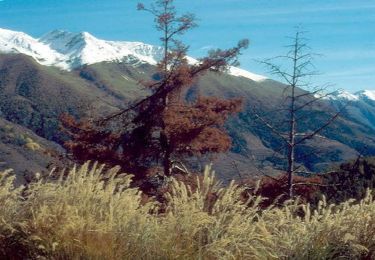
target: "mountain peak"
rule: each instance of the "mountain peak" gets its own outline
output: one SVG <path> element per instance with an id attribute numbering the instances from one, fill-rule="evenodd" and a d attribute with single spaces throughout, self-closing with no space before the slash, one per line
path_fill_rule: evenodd
<path id="1" fill-rule="evenodd" d="M 364 90 L 362 91 L 356 92 L 356 96 L 357 96 L 363 99 L 366 99 L 370 100 L 375 101 L 375 90 Z"/>
<path id="2" fill-rule="evenodd" d="M 84 31 L 80 33 L 83 37 L 88 38 L 94 38 L 94 36 L 89 33 L 85 31 Z"/>
<path id="3" fill-rule="evenodd" d="M 87 43 L 88 42 L 92 41 L 96 42 L 94 41 L 99 41 L 99 39 L 98 39 L 91 34 L 87 32 L 81 32 L 77 34 L 76 33 L 76 37 L 80 38 Z"/>
<path id="4" fill-rule="evenodd" d="M 336 91 L 330 95 L 324 98 L 325 99 L 333 101 L 366 101 L 368 100 L 375 101 L 375 90 L 365 90 L 359 91 L 353 94 L 347 91 L 339 90 L 340 91 Z"/>
<path id="5" fill-rule="evenodd" d="M 333 99 L 338 99 L 350 101 L 355 101 L 359 99 L 358 96 L 347 91 L 341 90 L 337 90 L 339 91 L 336 91 L 331 95 L 335 98 Z"/>
<path id="6" fill-rule="evenodd" d="M 80 33 L 74 33 L 62 30 L 55 30 L 46 34 L 39 39 L 39 41 L 47 45 L 51 48 L 59 52 L 59 53 L 66 54 L 72 52 L 73 49 L 78 49 L 77 45 L 84 46 L 87 38 L 89 38 L 84 32 Z"/>
<path id="7" fill-rule="evenodd" d="M 58 64 L 61 59 L 62 59 L 61 54 L 50 48 L 38 40 L 22 32 L 13 31 L 5 29 L 0 29 L 0 52 L 7 53 L 19 53 L 27 55 L 32 57 L 40 64 L 49 66 L 54 64 Z M 61 65 L 61 68 L 65 69 L 67 68 Z"/>
<path id="8" fill-rule="evenodd" d="M 25 33 L 17 31 L 13 31 L 8 29 L 0 28 L 0 35 L 2 38 L 6 37 L 10 37 L 18 34 L 19 35 L 26 35 Z"/>
<path id="9" fill-rule="evenodd" d="M 107 62 L 116 61 L 126 61 L 135 65 L 141 63 L 147 63 L 152 65 L 156 65 L 158 61 L 162 59 L 163 55 L 163 48 L 146 44 L 141 42 L 109 41 L 99 39 L 87 32 L 83 32 L 75 33 L 63 30 L 54 30 L 44 35 L 38 39 L 36 39 L 24 33 L 0 28 L 0 52 L 7 53 L 21 53 L 32 57 L 42 65 L 58 67 L 65 70 L 70 70 L 86 64 L 92 64 L 107 61 Z M 228 73 L 234 76 L 241 76 L 256 81 L 261 81 L 267 78 L 242 69 L 231 67 Z"/>

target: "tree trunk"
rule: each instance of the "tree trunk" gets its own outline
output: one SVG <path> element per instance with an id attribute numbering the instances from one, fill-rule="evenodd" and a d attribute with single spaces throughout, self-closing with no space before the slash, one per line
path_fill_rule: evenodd
<path id="1" fill-rule="evenodd" d="M 295 150 L 296 142 L 295 144 L 296 132 L 296 109 L 295 111 L 296 103 L 296 91 L 299 71 L 298 73 L 297 69 L 299 41 L 298 31 L 295 39 L 293 62 L 293 71 L 291 89 L 291 94 L 290 99 L 291 97 L 290 110 L 290 128 L 289 133 L 288 156 L 288 168 L 287 172 L 288 178 L 288 193 L 289 199 L 292 199 L 294 195 L 293 188 L 293 176 L 295 168 Z"/>
<path id="2" fill-rule="evenodd" d="M 172 156 L 171 150 L 169 146 L 168 138 L 164 132 L 163 133 L 163 129 L 160 134 L 160 143 L 163 153 L 163 159 L 162 164 L 165 177 L 166 176 L 170 176 L 171 174 L 171 154 Z"/>
<path id="3" fill-rule="evenodd" d="M 288 193 L 289 199 L 292 199 L 294 195 L 293 192 L 293 176 L 295 168 L 295 143 L 296 131 L 295 100 L 295 86 L 292 86 L 292 90 L 290 114 L 290 130 L 289 134 L 288 155 L 288 167 L 287 171 L 288 179 Z"/>
<path id="4" fill-rule="evenodd" d="M 287 172 L 288 180 L 288 196 L 290 199 L 293 198 L 294 194 L 293 189 L 293 177 L 295 160 L 294 157 L 295 147 L 293 146 L 289 146 L 288 157 L 288 168 Z"/>
<path id="5" fill-rule="evenodd" d="M 171 156 L 172 152 L 171 151 L 169 139 L 165 132 L 165 125 L 164 118 L 162 118 L 162 123 L 160 137 L 160 142 L 163 153 L 163 165 L 164 175 L 166 176 L 170 176 L 171 174 Z M 169 101 L 168 96 L 163 97 L 163 104 L 164 108 L 163 109 L 164 111 L 168 109 L 168 105 Z"/>
<path id="6" fill-rule="evenodd" d="M 171 153 L 169 149 L 168 148 L 165 152 L 164 156 L 163 165 L 164 175 L 167 176 L 171 176 L 172 172 L 170 171 L 172 171 L 171 158 Z"/>

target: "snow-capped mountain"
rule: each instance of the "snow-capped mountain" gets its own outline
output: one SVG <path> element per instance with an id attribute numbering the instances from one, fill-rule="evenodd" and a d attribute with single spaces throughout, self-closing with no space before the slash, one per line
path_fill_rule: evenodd
<path id="1" fill-rule="evenodd" d="M 65 57 L 65 61 L 70 68 L 78 67 L 84 64 L 92 64 L 105 61 L 114 61 L 131 60 L 148 63 L 154 65 L 160 59 L 162 52 L 162 48 L 138 42 L 123 42 L 107 41 L 98 39 L 86 32 L 78 33 L 73 33 L 59 30 L 55 30 L 41 37 L 38 41 L 61 54 Z"/>
<path id="2" fill-rule="evenodd" d="M 65 69 L 67 68 L 60 65 L 64 58 L 63 55 L 52 49 L 50 47 L 26 34 L 21 32 L 17 32 L 3 29 L 0 29 L 0 52 L 7 53 L 21 53 L 32 57 L 38 62 L 44 65 L 53 65 L 55 64 Z"/>
<path id="3" fill-rule="evenodd" d="M 234 76 L 243 77 L 256 81 L 262 81 L 267 79 L 266 77 L 261 75 L 257 74 L 241 69 L 240 68 L 231 66 L 229 70 L 229 73 Z"/>
<path id="4" fill-rule="evenodd" d="M 325 97 L 324 98 L 324 99 L 332 101 L 348 101 L 353 102 L 358 101 L 375 101 L 375 90 L 365 90 L 359 91 L 353 94 L 347 91 L 339 90 Z"/>
<path id="5" fill-rule="evenodd" d="M 375 90 L 362 90 L 364 91 L 360 91 L 355 94 L 359 99 L 366 100 L 374 101 L 375 103 Z"/>
<path id="6" fill-rule="evenodd" d="M 111 41 L 101 40 L 86 32 L 74 33 L 61 30 L 55 30 L 45 35 L 38 39 L 36 39 L 22 32 L 18 32 L 4 29 L 0 29 L 0 52 L 7 53 L 21 53 L 33 57 L 39 64 L 58 67 L 64 70 L 70 70 L 86 64 L 91 64 L 108 61 L 125 61 L 133 63 L 131 64 L 144 63 L 155 65 L 160 60 L 163 54 L 163 48 L 139 42 Z M 229 74 L 240 77 L 244 77 L 256 81 L 261 81 L 267 78 L 236 67 L 229 68 Z M 192 61 L 196 61 L 194 58 L 188 58 Z"/>
<path id="7" fill-rule="evenodd" d="M 138 42 L 122 42 L 106 41 L 98 39 L 86 32 L 78 33 L 74 33 L 58 30 L 53 31 L 36 40 L 25 33 L 12 31 L 3 29 L 0 29 L 0 52 L 7 53 L 21 53 L 32 57 L 38 62 L 43 65 L 51 66 L 55 66 L 65 70 L 69 70 L 85 64 L 92 64 L 105 61 L 121 61 L 125 60 L 148 63 L 154 65 L 161 56 L 162 52 L 162 48 Z"/>
<path id="8" fill-rule="evenodd" d="M 363 125 L 375 129 L 375 90 L 363 90 L 353 94 L 346 91 L 337 91 L 324 99 L 328 101 L 333 105 L 342 108 L 344 104 L 346 116 L 353 121 L 359 122 Z"/>
<path id="9" fill-rule="evenodd" d="M 328 96 L 327 95 L 327 99 L 332 100 L 339 100 L 352 101 L 356 101 L 360 98 L 358 96 L 347 91 L 343 91 L 339 90 L 340 91 L 335 91 L 335 92 Z"/>

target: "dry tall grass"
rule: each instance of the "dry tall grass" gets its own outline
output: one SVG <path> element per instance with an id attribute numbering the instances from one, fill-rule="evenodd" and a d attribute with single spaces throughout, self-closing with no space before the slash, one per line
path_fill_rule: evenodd
<path id="1" fill-rule="evenodd" d="M 130 187 L 131 176 L 124 175 L 117 177 L 118 169 L 112 169 L 103 174 L 102 166 L 85 164 L 80 168 L 75 168 L 55 181 L 42 179 L 28 187 L 15 189 L 12 184 L 14 178 L 9 172 L 0 174 L 0 258 L 15 259 L 39 259 L 43 257 L 50 259 L 337 259 L 375 259 L 375 202 L 370 194 L 360 202 L 349 201 L 339 206 L 328 205 L 322 200 L 318 209 L 312 212 L 310 205 L 300 205 L 296 202 L 289 202 L 284 207 L 263 209 L 259 207 L 262 197 L 252 197 L 245 203 L 239 199 L 243 190 L 232 183 L 229 187 L 222 188 L 215 180 L 213 173 L 207 169 L 202 180 L 198 181 L 198 188 L 193 190 L 187 185 L 176 180 L 171 180 L 171 192 L 167 195 L 168 201 L 166 211 L 162 213 L 158 212 L 156 202 L 143 203 L 141 191 Z"/>

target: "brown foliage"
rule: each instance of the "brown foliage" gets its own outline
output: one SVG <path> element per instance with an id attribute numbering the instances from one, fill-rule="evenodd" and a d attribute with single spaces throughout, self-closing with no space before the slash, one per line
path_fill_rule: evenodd
<path id="1" fill-rule="evenodd" d="M 240 110 L 241 100 L 237 99 L 229 100 L 224 100 L 213 97 L 200 97 L 194 105 L 186 105 L 181 102 L 174 105 L 170 105 L 163 113 L 165 128 L 165 133 L 168 137 L 171 148 L 176 154 L 198 155 L 213 152 L 217 153 L 224 152 L 230 148 L 231 140 L 222 128 L 229 115 Z"/>
<path id="2" fill-rule="evenodd" d="M 155 17 L 156 27 L 162 34 L 161 40 L 164 47 L 164 57 L 158 64 L 157 79 L 143 84 L 153 91 L 150 96 L 119 112 L 97 121 L 89 120 L 77 122 L 71 116 L 63 115 L 61 119 L 63 125 L 73 139 L 65 144 L 77 160 L 95 160 L 112 165 L 121 165 L 125 171 L 134 173 L 138 179 L 148 175 L 147 169 L 162 166 L 164 175 L 170 175 L 172 171 L 172 160 L 180 161 L 186 156 L 225 152 L 230 148 L 231 140 L 222 127 L 229 116 L 240 111 L 242 103 L 240 99 L 225 100 L 213 97 L 204 97 L 200 96 L 195 100 L 187 102 L 185 96 L 188 89 L 192 87 L 200 76 L 210 71 L 224 71 L 229 64 L 236 63 L 237 57 L 242 49 L 247 47 L 248 40 L 240 41 L 236 47 L 226 50 L 215 50 L 195 64 L 189 64 L 186 58 L 187 47 L 182 44 L 176 37 L 196 26 L 193 15 L 189 14 L 178 16 L 172 0 L 158 0 L 151 8 L 147 8 L 142 4 L 138 4 L 138 9 L 148 11 Z"/>
<path id="3" fill-rule="evenodd" d="M 265 200 L 260 204 L 264 207 L 267 207 L 273 204 L 280 205 L 289 199 L 288 194 L 288 177 L 286 174 L 282 174 L 274 177 L 265 176 L 258 180 L 254 179 L 249 179 L 241 181 L 240 184 L 248 187 L 247 191 L 243 195 L 243 199 L 246 200 L 249 196 L 256 195 L 262 196 Z M 318 200 L 318 199 L 323 181 L 319 176 L 308 177 L 294 176 L 294 185 L 295 195 L 299 198 L 301 202 L 306 203 L 313 203 Z"/>
<path id="4" fill-rule="evenodd" d="M 71 115 L 63 114 L 60 117 L 61 126 L 62 130 L 67 132 L 73 140 L 66 141 L 64 145 L 74 156 L 78 161 L 97 160 L 103 162 L 110 162 L 108 163 L 119 161 L 122 159 L 120 154 L 116 152 L 116 148 L 119 136 L 114 133 L 97 128 L 92 122 L 84 120 L 77 122 Z"/>

